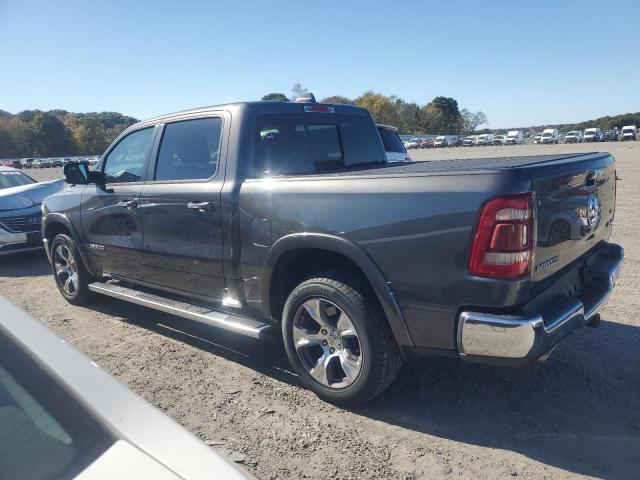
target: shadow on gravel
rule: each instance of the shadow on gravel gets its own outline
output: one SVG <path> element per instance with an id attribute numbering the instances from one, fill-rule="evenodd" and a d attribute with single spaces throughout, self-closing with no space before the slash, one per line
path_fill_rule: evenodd
<path id="1" fill-rule="evenodd" d="M 520 369 L 510 369 L 469 364 L 453 359 L 431 358 L 405 365 L 399 378 L 391 388 L 371 403 L 350 410 L 354 413 L 406 429 L 468 444 L 513 451 L 538 461 L 576 474 L 612 479 L 637 478 L 640 466 L 640 328 L 604 321 L 598 329 L 583 328 L 562 342 L 545 365 L 536 364 Z M 231 334 L 212 327 L 107 298 L 100 298 L 90 307 L 109 315 L 117 315 L 130 323 L 234 362 L 293 386 L 301 385 L 290 368 L 280 340 L 259 341 Z"/>
<path id="2" fill-rule="evenodd" d="M 533 459 L 577 474 L 612 479 L 639 478 L 640 464 L 640 328 L 604 321 L 598 330 L 584 328 L 562 342 L 546 364 L 536 364 L 520 369 L 505 369 L 468 364 L 451 359 L 431 358 L 406 366 L 395 384 L 382 396 L 370 404 L 352 411 L 359 414 L 401 427 L 465 443 L 514 451 Z"/>
<path id="3" fill-rule="evenodd" d="M 296 375 L 291 369 L 280 338 L 258 340 L 228 332 L 208 325 L 162 313 L 154 310 L 105 297 L 99 297 L 88 307 L 107 315 L 122 317 L 123 321 L 175 340 L 234 362 L 290 385 L 301 386 Z"/>
<path id="4" fill-rule="evenodd" d="M 39 276 L 51 274 L 51 268 L 48 262 L 44 249 L 41 250 L 0 256 L 0 277 L 26 277 Z"/>

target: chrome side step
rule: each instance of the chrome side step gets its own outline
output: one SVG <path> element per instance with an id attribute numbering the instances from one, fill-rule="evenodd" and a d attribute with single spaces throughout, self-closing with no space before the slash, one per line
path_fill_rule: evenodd
<path id="1" fill-rule="evenodd" d="M 258 339 L 263 338 L 272 327 L 268 324 L 246 317 L 213 310 L 209 307 L 192 304 L 133 289 L 116 284 L 110 283 L 95 282 L 88 285 L 91 291 L 164 312 L 188 319 L 193 320 Z"/>

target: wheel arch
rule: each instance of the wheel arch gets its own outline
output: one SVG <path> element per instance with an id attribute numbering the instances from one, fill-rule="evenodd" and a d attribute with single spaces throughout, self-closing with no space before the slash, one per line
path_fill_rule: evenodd
<path id="1" fill-rule="evenodd" d="M 58 213 L 48 213 L 43 221 L 42 235 L 47 256 L 51 261 L 51 243 L 56 235 L 63 233 L 68 235 L 74 239 L 78 251 L 85 268 L 91 275 L 95 275 L 88 261 L 85 250 L 81 242 L 73 223 L 65 215 Z"/>
<path id="2" fill-rule="evenodd" d="M 394 336 L 398 344 L 411 346 L 413 344 L 402 313 L 391 289 L 380 270 L 371 257 L 359 245 L 345 238 L 329 234 L 298 233 L 285 236 L 276 241 L 271 248 L 265 261 L 261 293 L 263 313 L 269 317 L 277 318 L 280 305 L 274 299 L 274 287 L 278 286 L 278 273 L 283 267 L 283 262 L 293 254 L 300 252 L 306 253 L 312 250 L 321 253 L 325 252 L 334 258 L 341 257 L 347 260 L 344 265 L 346 270 L 357 269 L 357 273 L 366 281 L 382 307 Z M 323 270 L 331 269 L 328 267 Z"/>

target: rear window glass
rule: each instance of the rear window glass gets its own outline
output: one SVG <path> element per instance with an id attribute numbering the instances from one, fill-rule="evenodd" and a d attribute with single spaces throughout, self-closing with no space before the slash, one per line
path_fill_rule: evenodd
<path id="1" fill-rule="evenodd" d="M 383 128 L 379 128 L 378 130 L 384 145 L 385 151 L 390 152 L 402 153 L 406 153 L 405 147 L 396 132 Z"/>
<path id="2" fill-rule="evenodd" d="M 342 169 L 347 167 L 384 162 L 384 154 L 380 146 L 375 126 L 369 117 L 311 113 L 309 114 L 267 114 L 258 116 L 256 157 L 254 167 L 254 175 L 258 177 L 285 175 L 308 174 Z"/>

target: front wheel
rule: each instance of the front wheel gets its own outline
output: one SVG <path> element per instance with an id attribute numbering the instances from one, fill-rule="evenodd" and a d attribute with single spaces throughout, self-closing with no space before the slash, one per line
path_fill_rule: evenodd
<path id="1" fill-rule="evenodd" d="M 363 403 L 373 398 L 389 386 L 396 378 L 402 363 L 401 352 L 393 337 L 383 312 L 377 301 L 356 278 L 336 272 L 330 272 L 307 280 L 298 285 L 290 294 L 284 307 L 282 329 L 287 355 L 303 384 L 325 401 L 342 405 Z"/>
<path id="2" fill-rule="evenodd" d="M 91 297 L 91 292 L 89 291 L 88 284 L 95 280 L 86 269 L 79 255 L 75 241 L 69 236 L 65 234 L 59 234 L 53 240 L 51 246 L 51 264 L 56 284 L 60 292 L 68 302 L 75 305 L 79 305 L 87 303 Z"/>

